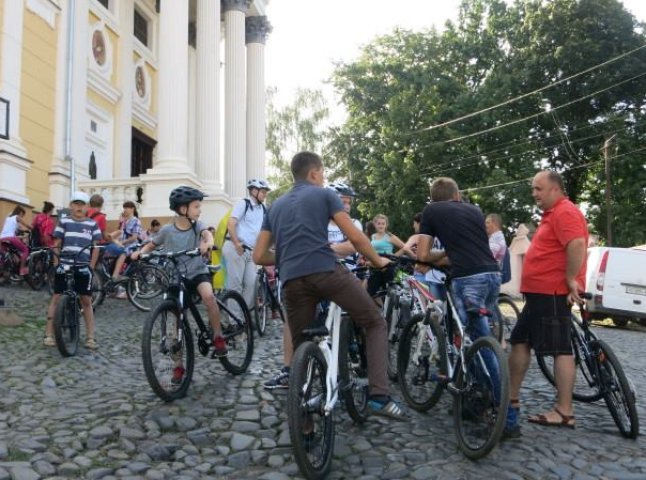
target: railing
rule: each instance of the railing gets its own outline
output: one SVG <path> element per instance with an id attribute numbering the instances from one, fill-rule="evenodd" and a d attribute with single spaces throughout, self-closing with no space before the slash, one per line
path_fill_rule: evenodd
<path id="1" fill-rule="evenodd" d="M 135 177 L 110 180 L 90 180 L 77 183 L 78 189 L 83 191 L 89 195 L 100 194 L 104 199 L 103 211 L 109 220 L 114 220 L 118 219 L 123 209 L 122 206 L 125 201 L 132 201 L 139 207 L 144 206 L 146 199 L 146 186 L 142 183 L 140 179 Z"/>

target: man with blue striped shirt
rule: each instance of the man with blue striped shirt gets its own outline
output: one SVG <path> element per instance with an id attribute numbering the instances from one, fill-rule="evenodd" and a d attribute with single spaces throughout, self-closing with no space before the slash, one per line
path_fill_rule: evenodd
<path id="1" fill-rule="evenodd" d="M 53 334 L 53 318 L 60 295 L 67 289 L 64 265 L 72 266 L 74 270 L 74 283 L 75 291 L 79 294 L 85 320 L 87 337 L 85 347 L 94 351 L 97 347 L 94 335 L 94 319 L 91 295 L 93 270 L 98 258 L 98 249 L 89 248 L 104 237 L 96 222 L 86 216 L 86 207 L 89 202 L 89 196 L 83 192 L 74 192 L 70 204 L 70 214 L 61 219 L 54 231 L 55 248 L 60 250 L 60 262 L 56 270 L 54 286 L 54 293 L 47 312 L 47 322 L 45 336 L 43 342 L 45 346 L 56 346 Z M 55 262 L 59 261 L 56 257 Z"/>

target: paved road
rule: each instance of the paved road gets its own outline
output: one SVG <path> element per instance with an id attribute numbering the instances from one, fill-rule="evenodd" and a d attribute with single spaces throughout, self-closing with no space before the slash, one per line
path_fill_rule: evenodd
<path id="1" fill-rule="evenodd" d="M 271 325 L 268 337 L 258 340 L 250 372 L 237 378 L 227 374 L 217 361 L 198 358 L 193 383 L 185 399 L 166 405 L 153 394 L 145 379 L 140 358 L 140 333 L 144 314 L 135 311 L 125 300 L 107 300 L 97 313 L 97 337 L 101 349 L 95 354 L 83 349 L 77 357 L 63 360 L 55 349 L 45 349 L 41 344 L 47 295 L 16 286 L 0 287 L 0 296 L 21 312 L 26 324 L 18 327 L 0 327 L 0 480 L 65 477 L 94 479 L 131 478 L 159 479 L 217 478 L 278 480 L 298 477 L 298 470 L 292 459 L 286 425 L 286 394 L 264 392 L 262 382 L 280 366 L 280 326 Z M 428 414 L 411 413 L 411 421 L 398 423 L 374 417 L 361 427 L 354 426 L 342 411 L 338 417 L 338 436 L 331 478 L 374 479 L 460 479 L 483 478 L 525 479 L 646 479 L 646 458 L 642 454 L 646 441 L 621 438 L 604 404 L 577 404 L 577 430 L 554 429 L 523 424 L 523 438 L 503 443 L 486 458 L 476 463 L 465 459 L 458 450 L 448 410 L 449 398 L 445 398 Z M 646 360 L 643 354 L 645 332 L 596 327 L 597 334 L 613 345 L 638 391 L 638 410 L 646 423 L 643 399 L 646 395 Z M 529 373 L 522 400 L 524 414 L 536 413 L 551 407 L 553 392 L 534 364 Z"/>

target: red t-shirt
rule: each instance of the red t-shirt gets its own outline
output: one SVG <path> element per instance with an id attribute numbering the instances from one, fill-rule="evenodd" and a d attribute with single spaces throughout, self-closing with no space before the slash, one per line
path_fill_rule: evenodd
<path id="1" fill-rule="evenodd" d="M 33 218 L 32 225 L 33 228 L 38 228 L 40 234 L 41 244 L 46 247 L 50 247 L 50 248 L 54 246 L 54 241 L 52 236 L 55 226 L 54 222 L 48 214 L 44 213 L 40 213 Z"/>
<path id="2" fill-rule="evenodd" d="M 87 216 L 92 219 L 96 222 L 102 234 L 104 234 L 107 227 L 107 223 L 106 216 L 98 210 L 94 208 L 88 208 L 87 212 Z M 99 243 L 104 243 L 104 239 L 102 239 Z"/>
<path id="3" fill-rule="evenodd" d="M 530 293 L 567 295 L 569 291 L 566 280 L 566 272 L 567 260 L 566 247 L 569 242 L 577 238 L 584 238 L 587 246 L 588 236 L 587 223 L 582 213 L 569 199 L 564 198 L 557 201 L 552 208 L 544 211 L 540 225 L 532 239 L 530 246 L 526 254 L 523 266 L 520 291 L 524 293 Z M 582 289 L 585 285 L 585 278 L 586 264 L 585 260 L 576 278 Z"/>

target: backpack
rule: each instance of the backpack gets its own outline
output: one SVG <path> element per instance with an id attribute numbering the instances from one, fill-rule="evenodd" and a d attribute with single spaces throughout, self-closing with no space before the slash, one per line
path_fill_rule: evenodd
<path id="1" fill-rule="evenodd" d="M 504 284 L 510 281 L 512 277 L 511 270 L 511 261 L 509 248 L 506 248 L 501 268 L 501 284 Z"/>
<path id="2" fill-rule="evenodd" d="M 232 207 L 222 218 L 218 224 L 215 235 L 214 243 L 217 248 L 221 250 L 228 233 L 227 225 L 233 209 Z M 242 220 L 250 208 L 252 208 L 251 200 L 245 198 L 245 208 L 242 217 L 238 220 Z M 266 213 L 266 208 L 264 204 L 261 204 L 263 211 L 263 215 L 267 214 Z"/>

